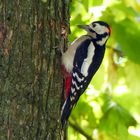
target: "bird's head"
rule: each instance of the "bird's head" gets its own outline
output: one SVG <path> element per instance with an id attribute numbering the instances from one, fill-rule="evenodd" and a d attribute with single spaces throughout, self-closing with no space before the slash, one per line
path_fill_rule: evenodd
<path id="1" fill-rule="evenodd" d="M 93 37 L 97 42 L 97 44 L 100 40 L 101 44 L 99 42 L 99 45 L 105 44 L 111 33 L 111 29 L 109 25 L 105 22 L 101 21 L 96 21 L 94 22 L 90 23 L 92 24 L 86 25 L 78 25 L 78 27 L 83 29 L 87 31 L 87 34 Z"/>

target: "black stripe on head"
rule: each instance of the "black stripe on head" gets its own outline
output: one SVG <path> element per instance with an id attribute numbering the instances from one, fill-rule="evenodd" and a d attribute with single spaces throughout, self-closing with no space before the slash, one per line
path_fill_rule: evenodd
<path id="1" fill-rule="evenodd" d="M 95 31 L 90 28 L 89 27 L 89 31 L 92 33 L 97 33 Z"/>
<path id="2" fill-rule="evenodd" d="M 96 22 L 92 22 L 92 26 L 94 27 L 97 26 L 93 23 L 97 23 L 104 26 L 108 28 L 110 28 L 110 27 L 106 22 L 102 21 L 94 21 Z"/>

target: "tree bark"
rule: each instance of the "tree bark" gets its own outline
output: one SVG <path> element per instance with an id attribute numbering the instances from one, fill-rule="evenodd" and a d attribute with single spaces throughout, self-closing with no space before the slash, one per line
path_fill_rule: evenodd
<path id="1" fill-rule="evenodd" d="M 0 140 L 55 140 L 65 139 L 61 136 L 60 113 L 62 102 L 63 82 L 63 78 L 61 72 L 61 57 L 56 51 L 55 46 L 62 46 L 66 45 L 65 40 L 66 36 L 61 34 L 61 30 L 62 26 L 67 30 L 69 26 L 69 0 L 0 0 Z"/>

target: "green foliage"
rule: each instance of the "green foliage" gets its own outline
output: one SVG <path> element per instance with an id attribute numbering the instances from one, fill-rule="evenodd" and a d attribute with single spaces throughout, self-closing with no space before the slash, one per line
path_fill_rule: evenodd
<path id="1" fill-rule="evenodd" d="M 139 36 L 140 32 L 140 25 L 137 21 L 136 19 L 138 15 L 138 13 L 131 7 L 125 7 L 123 3 L 118 3 L 120 4 L 116 4 L 111 7 L 107 8 L 107 9 L 103 14 L 101 19 L 104 19 L 105 16 L 107 20 L 111 19 L 110 23 L 111 23 L 112 28 L 113 32 L 113 36 L 118 43 L 120 44 L 123 51 L 127 57 L 133 61 L 137 62 L 135 63 L 140 63 L 139 54 L 140 48 L 139 44 L 140 44 Z M 107 11 L 108 12 L 109 10 L 110 14 L 108 15 Z M 106 16 L 107 15 L 109 16 Z"/>
<path id="2" fill-rule="evenodd" d="M 136 121 L 135 120 L 128 111 L 128 110 L 125 109 L 121 106 L 115 102 L 114 103 L 111 99 L 106 101 L 105 102 L 102 108 L 103 108 L 103 115 L 101 119 L 100 118 L 100 123 L 98 127 L 100 129 L 98 130 L 104 131 L 112 137 L 116 136 L 114 137 L 118 138 L 117 137 L 121 140 L 126 140 L 128 134 L 127 130 L 129 126 L 134 126 L 136 125 Z M 105 95 L 103 96 L 107 96 L 109 95 Z"/>
<path id="3" fill-rule="evenodd" d="M 114 0 L 110 1 L 106 0 L 80 0 L 78 1 L 72 1 L 71 6 L 71 29 L 72 33 L 69 38 L 70 41 L 72 41 L 78 36 L 86 32 L 79 30 L 76 25 L 81 24 L 87 24 L 93 21 L 98 20 L 103 20 L 109 23 L 112 29 L 111 36 L 107 44 L 106 54 L 102 65 L 94 77 L 90 85 L 85 94 L 80 97 L 80 101 L 76 106 L 71 115 L 70 120 L 74 123 L 84 131 L 95 140 L 140 140 L 140 97 L 139 93 L 140 89 L 139 85 L 140 81 L 140 40 L 140 23 L 139 25 L 140 17 L 140 4 L 137 0 L 132 1 L 126 0 Z M 80 140 L 84 140 L 87 138 L 82 134 L 80 134 L 77 130 L 70 126 L 69 129 L 69 139 Z"/>

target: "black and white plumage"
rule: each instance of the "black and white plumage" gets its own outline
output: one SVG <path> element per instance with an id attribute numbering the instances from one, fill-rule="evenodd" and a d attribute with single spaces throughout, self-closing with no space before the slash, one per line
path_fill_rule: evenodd
<path id="1" fill-rule="evenodd" d="M 63 54 L 62 59 L 62 64 L 65 68 L 66 72 L 68 72 L 70 76 L 69 76 L 71 81 L 69 85 L 66 85 L 66 88 L 70 89 L 67 92 L 67 96 L 68 95 L 62 109 L 61 115 L 62 127 L 68 119 L 70 115 L 71 111 L 76 104 L 78 100 L 83 93 L 87 88 L 92 78 L 100 66 L 103 58 L 104 57 L 105 47 L 106 42 L 108 39 L 110 35 L 110 28 L 108 24 L 102 21 L 97 21 L 95 22 L 94 22 L 89 25 L 79 25 L 79 27 L 84 29 L 87 31 L 87 35 L 84 35 L 74 41 L 65 53 Z M 71 86 L 69 88 L 67 86 Z"/>

